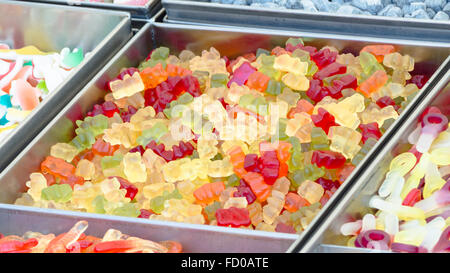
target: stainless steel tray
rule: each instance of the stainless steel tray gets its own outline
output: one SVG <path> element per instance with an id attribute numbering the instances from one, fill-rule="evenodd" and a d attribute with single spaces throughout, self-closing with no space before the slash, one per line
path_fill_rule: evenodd
<path id="1" fill-rule="evenodd" d="M 346 240 L 349 238 L 340 234 L 339 230 L 342 224 L 346 223 L 348 217 L 361 216 L 368 212 L 372 211 L 368 206 L 369 200 L 377 191 L 384 179 L 391 161 L 397 154 L 395 154 L 396 148 L 403 144 L 407 144 L 408 135 L 416 128 L 417 120 L 420 115 L 427 106 L 438 106 L 444 114 L 450 117 L 450 65 L 447 65 L 445 72 L 440 81 L 436 84 L 428 95 L 421 101 L 417 105 L 408 118 L 391 137 L 389 142 L 386 143 L 365 167 L 365 172 L 360 175 L 350 190 L 341 199 L 334 207 L 333 211 L 327 215 L 322 215 L 317 217 L 315 224 L 311 227 L 315 231 L 308 237 L 303 237 L 293 245 L 291 246 L 290 251 L 298 251 L 302 252 L 321 251 L 324 247 L 331 252 L 335 251 L 340 252 L 368 251 L 370 250 L 346 247 Z"/>
<path id="2" fill-rule="evenodd" d="M 0 203 L 0 208 L 17 209 L 29 213 L 41 213 L 45 219 L 47 214 L 64 216 L 71 215 L 103 219 L 121 219 L 131 225 L 135 223 L 145 223 L 155 226 L 154 233 L 170 231 L 175 241 L 178 236 L 188 236 L 205 239 L 215 236 L 219 238 L 238 238 L 231 240 L 225 240 L 222 245 L 201 246 L 203 250 L 214 251 L 280 252 L 284 251 L 300 236 L 291 234 L 282 234 L 200 225 L 191 225 L 179 223 L 159 222 L 153 220 L 126 218 L 115 216 L 70 212 L 66 211 L 9 205 L 26 189 L 25 184 L 30 173 L 39 169 L 40 163 L 49 152 L 51 146 L 58 142 L 70 140 L 73 136 L 74 126 L 74 121 L 79 118 L 91 108 L 93 104 L 101 100 L 105 93 L 103 88 L 108 80 L 115 77 L 119 72 L 120 68 L 137 65 L 139 61 L 144 59 L 153 47 L 166 46 L 171 49 L 171 53 L 175 54 L 184 49 L 189 49 L 198 55 L 203 49 L 214 46 L 224 55 L 233 57 L 262 48 L 269 48 L 284 43 L 287 37 L 303 37 L 309 44 L 317 46 L 332 45 L 348 52 L 358 52 L 364 46 L 371 43 L 389 43 L 397 45 L 402 52 L 409 54 L 417 59 L 422 72 L 430 76 L 434 74 L 431 79 L 414 101 L 421 100 L 429 91 L 428 87 L 434 82 L 440 70 L 440 66 L 449 54 L 449 48 L 444 44 L 426 42 L 392 40 L 363 37 L 343 36 L 296 32 L 267 30 L 242 27 L 239 31 L 216 27 L 205 27 L 181 25 L 152 22 L 143 27 L 130 41 L 72 100 L 42 131 L 0 175 Z M 249 246 L 240 243 L 248 236 L 253 240 Z M 340 195 L 339 189 L 329 203 Z M 409 106 L 405 109 L 404 114 L 408 113 Z M 207 244 L 214 244 L 210 240 Z"/>
<path id="3" fill-rule="evenodd" d="M 17 0 L 19 1 L 34 2 L 54 4 L 75 6 L 80 7 L 84 7 L 100 9 L 113 10 L 118 11 L 129 12 L 133 19 L 149 19 L 155 15 L 162 7 L 160 0 L 150 0 L 145 6 L 141 6 L 125 5 L 109 3 L 95 2 L 91 2 L 76 0 Z"/>
<path id="4" fill-rule="evenodd" d="M 87 220 L 89 225 L 86 234 L 101 237 L 110 228 L 117 229 L 126 234 L 155 241 L 174 240 L 180 242 L 183 246 L 183 252 L 196 253 L 219 253 L 223 252 L 238 253 L 249 253 L 253 252 L 268 253 L 284 252 L 295 240 L 297 236 L 290 234 L 275 234 L 261 231 L 243 230 L 230 230 L 226 228 L 169 222 L 157 221 L 151 221 L 139 218 L 128 218 L 67 211 L 61 214 L 58 210 L 42 209 L 31 209 L 20 206 L 0 205 L 0 233 L 7 235 L 22 235 L 27 231 L 57 234 L 68 231 L 78 220 Z"/>
<path id="5" fill-rule="evenodd" d="M 450 21 L 439 21 L 408 18 L 398 18 L 378 16 L 356 15 L 341 15 L 323 12 L 308 12 L 301 10 L 258 8 L 254 7 L 212 3 L 195 0 L 162 0 L 162 4 L 168 15 L 168 22 L 175 23 L 204 24 L 259 27 L 275 29 L 296 30 L 313 32 L 332 33 L 378 37 L 432 41 L 450 42 Z"/>
<path id="6" fill-rule="evenodd" d="M 65 47 L 82 47 L 85 52 L 91 52 L 80 65 L 76 67 L 64 82 L 35 108 L 31 114 L 23 121 L 4 139 L 0 143 L 0 171 L 4 169 L 14 158 L 31 140 L 65 105 L 95 74 L 131 37 L 131 22 L 128 14 L 121 12 L 105 11 L 32 3 L 4 1 L 0 1 L 0 41 L 4 41 L 16 48 L 32 44 L 44 51 L 54 51 L 58 52 Z"/>

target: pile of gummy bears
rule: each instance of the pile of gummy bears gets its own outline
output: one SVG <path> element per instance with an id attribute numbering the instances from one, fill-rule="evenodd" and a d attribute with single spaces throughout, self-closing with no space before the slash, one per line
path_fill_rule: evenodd
<path id="1" fill-rule="evenodd" d="M 38 232 L 28 231 L 22 236 L 10 235 L 6 236 L 0 235 L 0 253 L 178 253 L 182 252 L 182 245 L 175 241 L 163 241 L 158 243 L 140 238 L 130 236 L 114 229 L 108 229 L 102 238 L 84 234 L 84 232 L 88 227 L 87 221 L 79 221 L 67 232 L 55 236 L 55 234 L 43 234 Z"/>
<path id="2" fill-rule="evenodd" d="M 400 153 L 391 161 L 389 170 L 376 195 L 372 196 L 369 203 L 370 207 L 376 209 L 376 213 L 366 213 L 362 219 L 349 222 L 341 226 L 341 234 L 351 236 L 348 242 L 349 246 L 381 250 L 391 250 L 395 252 L 421 253 L 434 252 L 450 252 L 450 246 L 450 211 L 449 207 L 450 201 L 450 131 L 448 119 L 439 108 L 433 106 L 426 109 L 420 117 L 416 129 L 408 136 L 408 145 L 401 147 Z"/>
<path id="3" fill-rule="evenodd" d="M 403 55 L 390 45 L 369 45 L 361 49 L 358 56 L 348 53 L 340 53 L 335 47 L 327 46 L 320 49 L 304 44 L 300 38 L 289 38 L 284 47 L 277 46 L 270 51 L 263 49 L 230 60 L 212 47 L 197 56 L 192 51 L 184 50 L 177 56 L 171 55 L 168 48 L 158 47 L 138 67 L 124 68 L 120 74 L 109 82 L 104 102 L 93 106 L 84 119 L 76 122 L 76 136 L 68 143 L 57 143 L 51 147 L 50 154 L 41 163 L 40 170 L 31 174 L 25 191 L 14 204 L 171 221 L 293 233 L 302 232 L 394 121 L 427 81 L 427 76 L 414 74 L 414 59 L 408 55 Z"/>
<path id="4" fill-rule="evenodd" d="M 4 139 L 7 135 L 37 107 L 42 100 L 57 89 L 63 81 L 67 78 L 74 68 L 82 62 L 84 58 L 83 50 L 77 48 L 72 51 L 68 48 L 62 49 L 60 53 L 46 53 L 41 51 L 34 46 L 28 46 L 18 49 L 10 49 L 8 45 L 0 43 L 0 140 Z"/>

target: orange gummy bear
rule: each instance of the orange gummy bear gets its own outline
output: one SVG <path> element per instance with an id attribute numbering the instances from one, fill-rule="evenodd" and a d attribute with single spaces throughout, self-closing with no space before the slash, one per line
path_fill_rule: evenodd
<path id="1" fill-rule="evenodd" d="M 197 202 L 198 203 L 205 206 L 213 202 L 214 201 L 219 201 L 219 197 L 223 190 L 225 190 L 225 186 L 224 182 L 220 181 L 219 182 L 209 183 L 205 184 L 198 188 L 193 192 L 193 194 Z"/>
<path id="2" fill-rule="evenodd" d="M 250 75 L 248 79 L 246 84 L 249 88 L 254 89 L 260 92 L 264 92 L 267 88 L 270 79 L 271 78 L 266 75 L 258 71 L 256 71 Z"/>
<path id="3" fill-rule="evenodd" d="M 51 156 L 47 156 L 43 162 L 41 164 L 41 171 L 45 173 L 49 173 L 61 179 L 67 179 L 71 176 L 74 175 L 76 169 L 74 166 L 62 159 L 53 157 Z"/>
<path id="4" fill-rule="evenodd" d="M 107 142 L 103 141 L 104 140 L 100 138 L 93 144 L 92 149 L 93 154 L 101 156 L 112 156 L 116 150 L 120 148 L 120 145 L 112 145 Z"/>
<path id="5" fill-rule="evenodd" d="M 309 206 L 310 204 L 307 200 L 303 198 L 299 195 L 295 193 L 291 192 L 289 192 L 286 196 L 285 201 L 284 208 L 288 211 L 292 213 L 297 211 L 300 208 L 305 206 Z"/>
<path id="6" fill-rule="evenodd" d="M 305 112 L 309 114 L 310 115 L 312 115 L 314 109 L 314 105 L 313 105 L 308 101 L 304 99 L 300 99 L 295 107 L 290 110 L 287 116 L 290 119 L 294 118 L 294 115 L 297 113 Z"/>
<path id="7" fill-rule="evenodd" d="M 377 91 L 387 83 L 388 79 L 386 72 L 382 70 L 377 70 L 379 71 L 374 72 L 370 77 L 358 86 L 356 91 L 357 91 L 361 93 L 367 97 L 370 97 L 371 94 Z"/>
<path id="8" fill-rule="evenodd" d="M 164 69 L 161 63 L 159 63 L 153 67 L 148 67 L 141 71 L 140 74 L 141 77 L 145 87 L 147 89 L 155 88 L 157 86 L 161 83 L 167 80 L 168 76 L 168 73 Z"/>
<path id="9" fill-rule="evenodd" d="M 395 47 L 391 45 L 367 45 L 369 46 L 365 46 L 360 52 L 366 52 L 370 53 L 375 56 L 378 62 L 381 63 L 382 63 L 385 55 L 395 52 Z"/>
<path id="10" fill-rule="evenodd" d="M 264 179 L 262 175 L 258 173 L 254 172 L 249 172 L 245 174 L 244 174 L 242 178 L 243 178 L 245 182 L 249 185 L 251 189 L 256 196 L 258 200 L 258 201 L 263 202 L 267 200 L 271 193 L 271 187 L 264 182 Z"/>

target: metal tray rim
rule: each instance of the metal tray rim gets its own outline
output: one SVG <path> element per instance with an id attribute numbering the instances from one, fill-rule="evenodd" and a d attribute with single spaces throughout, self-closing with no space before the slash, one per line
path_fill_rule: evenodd
<path id="1" fill-rule="evenodd" d="M 206 2 L 195 1 L 179 0 L 161 0 L 163 5 L 165 4 L 170 5 L 170 4 L 187 5 L 200 8 L 210 8 L 215 10 L 216 12 L 221 9 L 244 13 L 252 12 L 256 13 L 279 14 L 300 15 L 315 16 L 325 16 L 331 18 L 343 20 L 363 20 L 372 21 L 383 23 L 388 23 L 392 22 L 401 23 L 415 23 L 435 25 L 441 25 L 450 27 L 450 20 L 446 21 L 435 21 L 431 19 L 402 18 L 370 15 L 357 15 L 337 14 L 329 12 L 310 12 L 302 10 L 288 9 L 274 9 L 259 7 L 253 7 L 241 5 L 221 4 Z"/>

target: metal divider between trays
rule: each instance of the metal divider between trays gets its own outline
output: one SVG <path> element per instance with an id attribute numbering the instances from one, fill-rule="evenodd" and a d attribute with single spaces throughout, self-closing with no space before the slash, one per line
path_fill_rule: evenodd
<path id="1" fill-rule="evenodd" d="M 288 250 L 288 252 L 314 252 L 321 247 L 321 239 L 327 229 L 338 213 L 343 213 L 345 208 L 350 202 L 352 197 L 359 193 L 356 189 L 365 183 L 370 171 L 380 164 L 383 155 L 389 152 L 396 143 L 398 137 L 407 127 L 411 122 L 415 122 L 416 116 L 423 111 L 426 106 L 430 104 L 432 100 L 450 81 L 450 55 L 434 75 L 422 89 L 422 90 L 408 106 L 392 126 L 394 130 L 390 130 L 379 140 L 379 144 L 368 154 L 357 172 L 353 172 L 345 183 L 341 186 L 342 190 L 336 193 L 336 199 L 330 200 L 311 224 L 310 228 L 303 234 L 299 238 Z M 322 248 L 327 248 L 331 251 L 336 250 L 351 252 L 372 251 L 345 247 L 335 245 L 329 246 L 326 245 Z"/>

